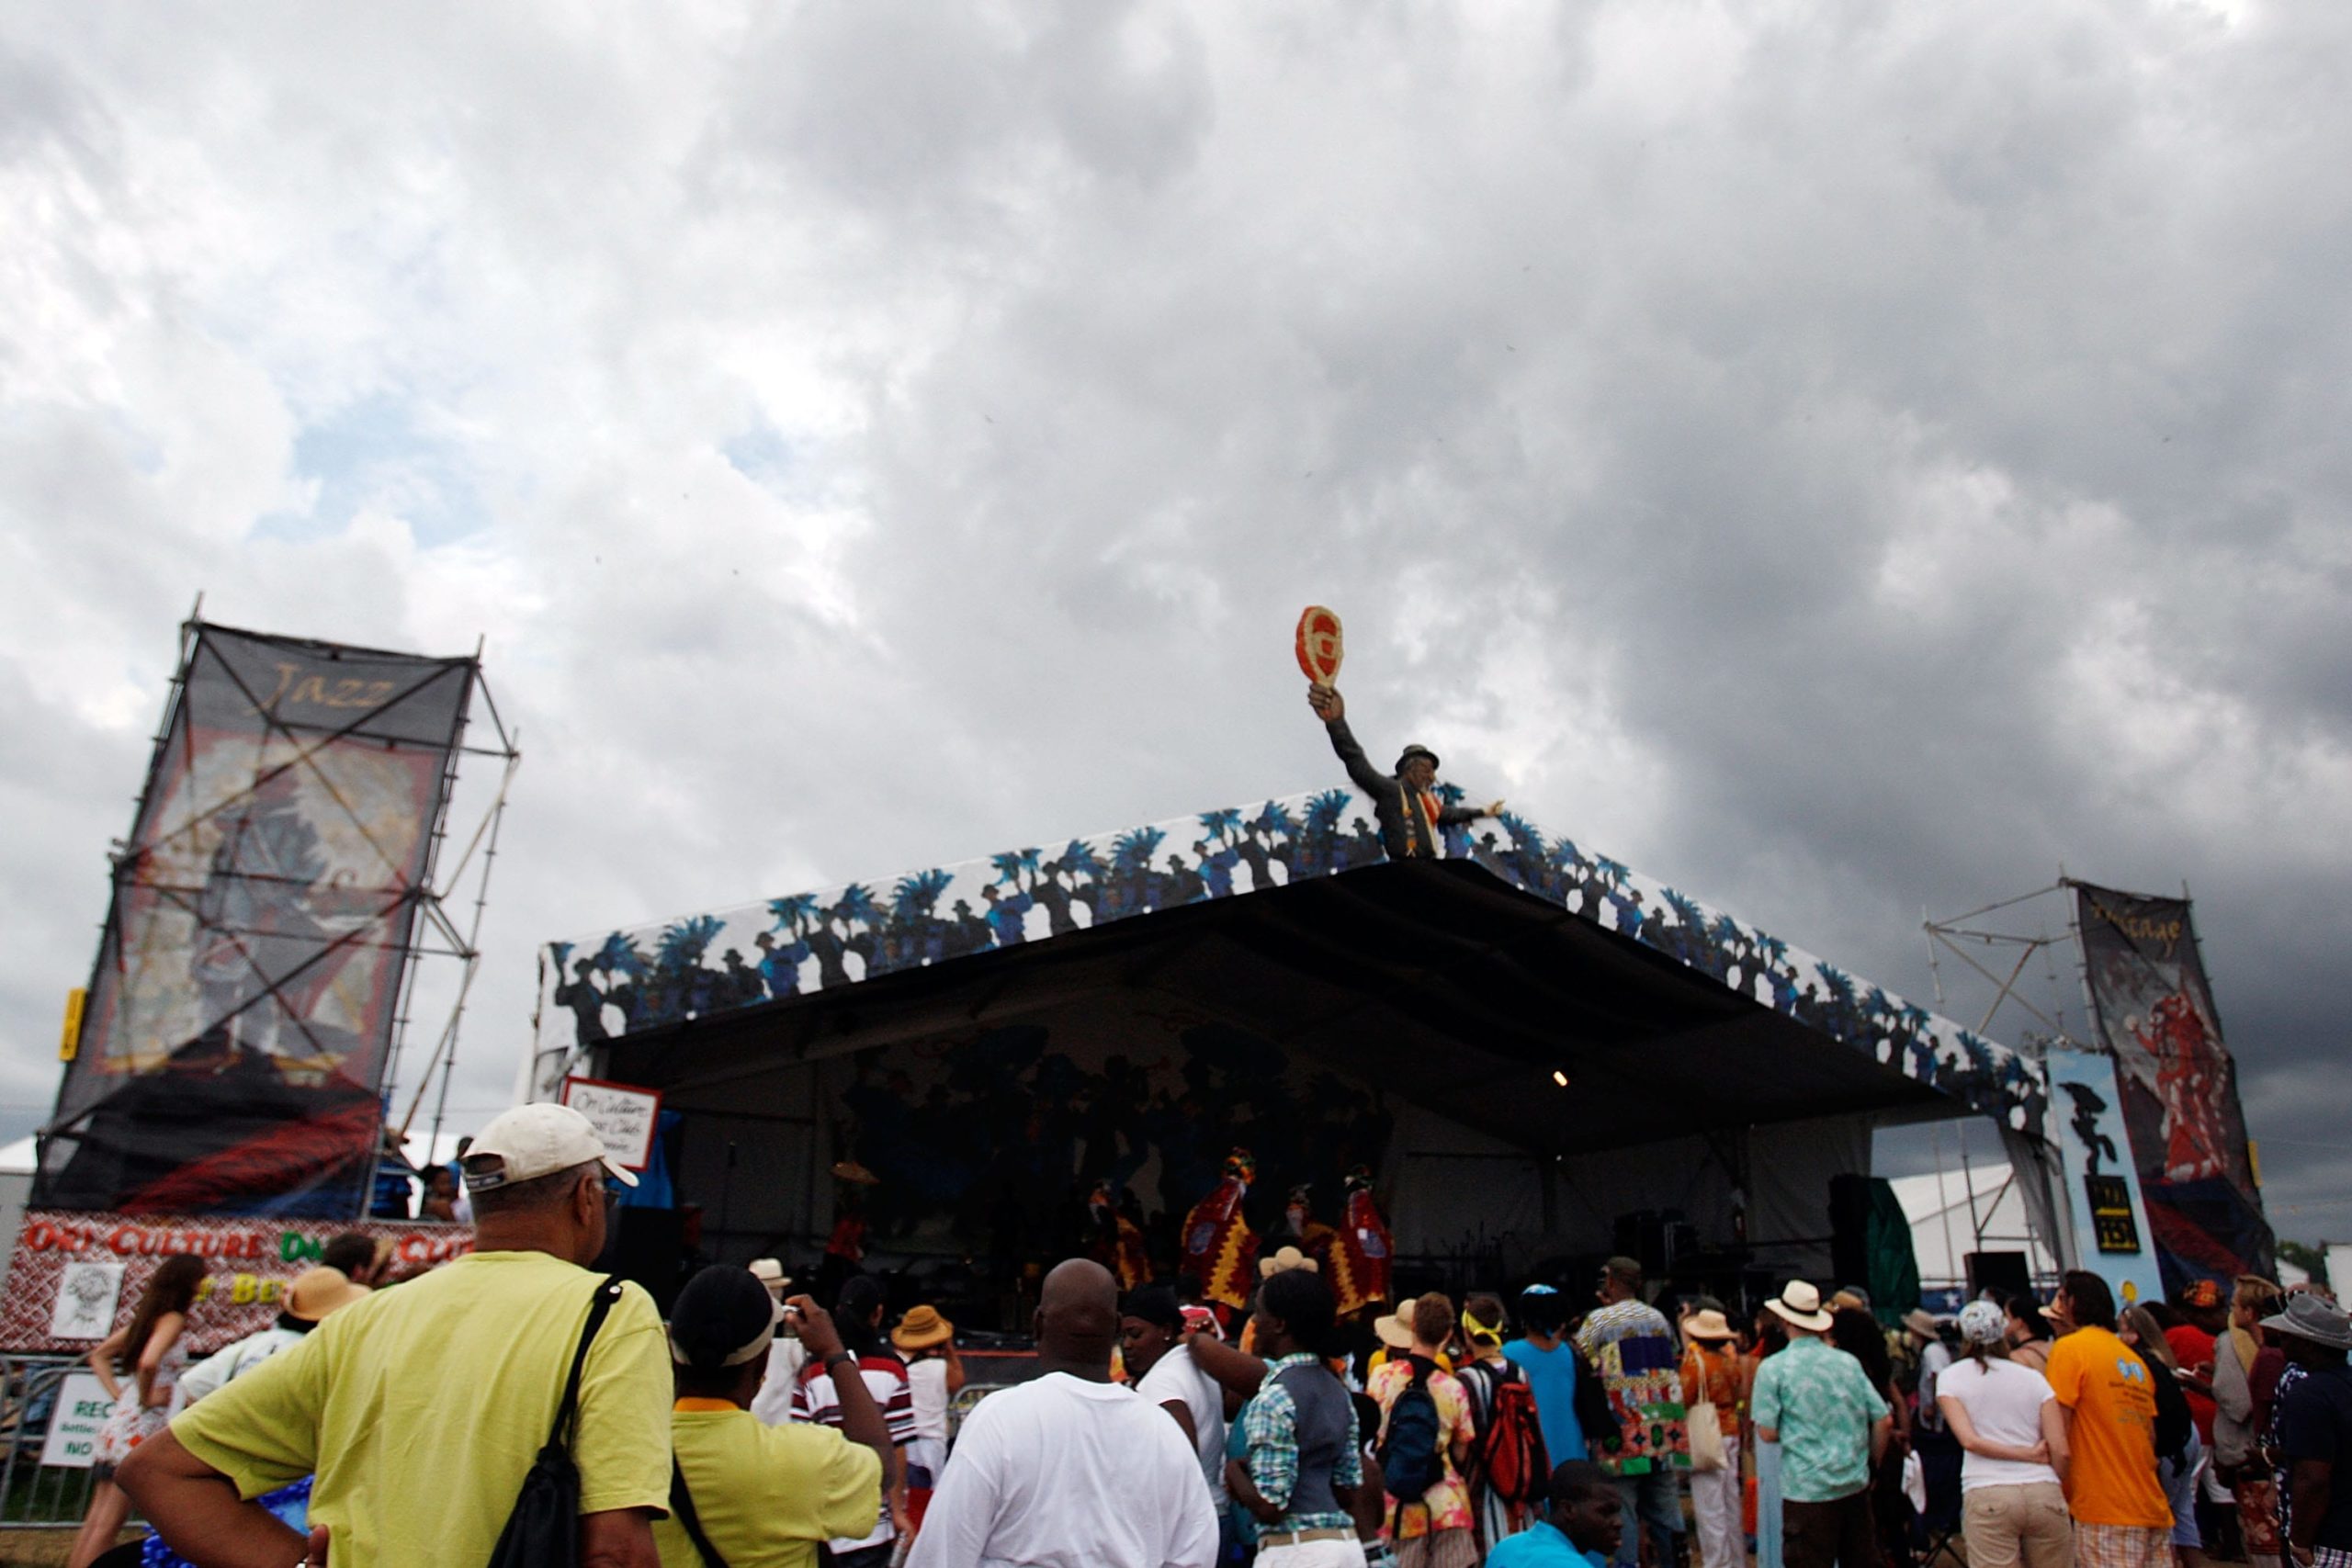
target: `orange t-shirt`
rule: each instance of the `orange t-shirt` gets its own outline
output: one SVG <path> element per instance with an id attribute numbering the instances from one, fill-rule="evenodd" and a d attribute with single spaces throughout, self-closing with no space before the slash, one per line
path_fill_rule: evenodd
<path id="1" fill-rule="evenodd" d="M 2080 1523 L 2169 1529 L 2172 1512 L 2158 1475 L 2154 1437 L 2156 1405 L 2149 1366 L 2110 1330 L 2086 1326 L 2065 1336 L 2051 1348 L 2045 1374 L 2059 1403 L 2073 1414 L 2067 1431 L 2072 1458 L 2065 1490 L 2070 1511 Z"/>

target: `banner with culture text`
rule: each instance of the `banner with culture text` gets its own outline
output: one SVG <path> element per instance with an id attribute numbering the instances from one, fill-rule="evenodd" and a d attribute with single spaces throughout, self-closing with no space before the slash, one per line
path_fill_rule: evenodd
<path id="1" fill-rule="evenodd" d="M 324 1243 L 339 1234 L 357 1233 L 376 1240 L 390 1279 L 422 1272 L 472 1250 L 471 1226 L 426 1223 L 167 1218 L 38 1209 L 26 1212 L 0 1303 L 0 1351 L 82 1353 L 130 1319 L 147 1283 L 166 1257 L 188 1253 L 206 1259 L 209 1272 L 189 1317 L 190 1351 L 202 1354 L 269 1325 L 278 1314 L 284 1285 L 318 1263 Z"/>

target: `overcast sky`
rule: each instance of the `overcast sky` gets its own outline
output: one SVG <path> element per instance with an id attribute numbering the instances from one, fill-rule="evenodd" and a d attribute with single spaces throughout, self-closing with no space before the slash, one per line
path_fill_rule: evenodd
<path id="1" fill-rule="evenodd" d="M 475 646 L 524 748 L 451 1105 L 469 1125 L 505 1100 L 526 1038 L 539 942 L 1330 784 L 1338 776 L 1288 654 L 1298 607 L 1326 602 L 1347 618 L 1351 711 L 1374 749 L 1425 739 L 1459 783 L 1893 987 L 1929 996 L 1920 922 L 2075 874 L 2147 891 L 2189 883 L 2282 1234 L 2352 1235 L 2344 982 L 2352 840 L 2351 6 L 2256 0 L 1204 6 L 890 4 L 162 8 L 0 2 L 0 863 L 1 1130 L 28 1131 L 50 1106 L 62 994 L 83 978 L 185 615 L 443 655 Z"/>

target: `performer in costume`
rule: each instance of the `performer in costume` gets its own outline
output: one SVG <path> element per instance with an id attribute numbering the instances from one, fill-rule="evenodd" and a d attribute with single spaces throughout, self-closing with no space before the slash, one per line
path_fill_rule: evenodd
<path id="1" fill-rule="evenodd" d="M 1390 1233 L 1372 1193 L 1373 1179 L 1368 1168 L 1359 1164 L 1347 1173 L 1343 1221 L 1333 1239 L 1331 1266 L 1324 1271 L 1332 1287 L 1339 1316 L 1344 1319 L 1390 1301 L 1392 1248 Z"/>
<path id="2" fill-rule="evenodd" d="M 1186 1215 L 1182 1236 L 1182 1266 L 1200 1284 L 1203 1300 L 1229 1314 L 1245 1308 L 1257 1280 L 1255 1266 L 1258 1243 L 1241 1209 L 1255 1171 L 1254 1159 L 1248 1150 L 1235 1148 L 1226 1158 L 1223 1179 Z"/>
<path id="3" fill-rule="evenodd" d="M 1309 705 L 1325 725 L 1334 750 L 1354 784 L 1372 799 L 1382 843 L 1390 859 L 1442 857 L 1442 827 L 1499 815 L 1505 803 L 1498 799 L 1481 808 L 1444 806 L 1433 788 L 1440 758 L 1427 748 L 1409 744 L 1396 761 L 1395 774 L 1382 774 L 1373 766 L 1345 720 L 1343 700 L 1335 687 L 1310 685 Z"/>
<path id="4" fill-rule="evenodd" d="M 1110 1179 L 1097 1181 L 1089 1201 L 1090 1236 L 1087 1254 L 1113 1274 L 1122 1292 L 1134 1290 L 1150 1281 L 1151 1272 L 1145 1239 L 1139 1226 L 1119 1209 Z"/>
<path id="5" fill-rule="evenodd" d="M 1311 1209 L 1312 1183 L 1300 1183 L 1289 1189 L 1283 1230 L 1263 1239 L 1261 1251 L 1285 1242 L 1295 1247 L 1303 1257 L 1313 1261 L 1319 1271 L 1329 1271 L 1337 1233 L 1333 1227 L 1314 1219 Z"/>

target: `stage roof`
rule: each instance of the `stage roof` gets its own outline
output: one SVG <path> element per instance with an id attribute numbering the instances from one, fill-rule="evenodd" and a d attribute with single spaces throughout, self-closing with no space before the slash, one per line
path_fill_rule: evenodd
<path id="1" fill-rule="evenodd" d="M 1644 1143 L 1675 1133 L 1866 1111 L 1896 1120 L 1980 1111 L 2039 1137 L 2047 1093 L 2038 1064 L 1513 816 L 1451 832 L 1448 860 L 1389 862 L 1367 829 L 1369 803 L 1344 789 L 994 856 L 873 885 L 861 884 L 544 949 L 534 1089 L 546 1094 L 600 1049 L 605 1075 L 690 1094 L 768 1067 L 1084 1006 L 1174 1005 L 1410 1096 L 1449 1118 L 1531 1150 L 1587 1150 Z"/>

